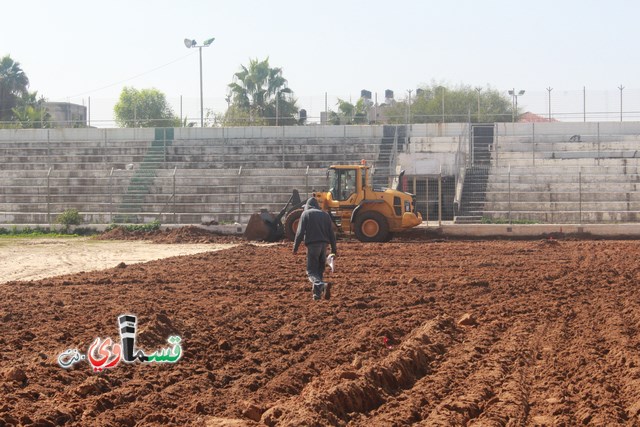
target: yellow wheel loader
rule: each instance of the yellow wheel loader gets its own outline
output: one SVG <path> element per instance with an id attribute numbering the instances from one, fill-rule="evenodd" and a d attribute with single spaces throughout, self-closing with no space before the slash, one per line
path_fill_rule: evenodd
<path id="1" fill-rule="evenodd" d="M 327 191 L 314 191 L 313 195 L 318 201 L 321 208 L 330 214 L 338 232 L 349 235 L 354 234 L 357 239 L 363 242 L 385 242 L 390 240 L 394 233 L 404 231 L 419 225 L 422 221 L 422 215 L 416 211 L 415 195 L 394 189 L 374 190 L 371 182 L 370 167 L 364 163 L 357 165 L 331 165 L 327 172 Z M 298 193 L 295 189 L 287 204 L 277 216 L 264 212 L 252 215 L 245 232 L 245 238 L 252 240 L 276 241 L 284 235 L 288 240 L 293 240 L 306 201 L 301 201 Z M 402 172 L 398 181 L 402 179 Z"/>

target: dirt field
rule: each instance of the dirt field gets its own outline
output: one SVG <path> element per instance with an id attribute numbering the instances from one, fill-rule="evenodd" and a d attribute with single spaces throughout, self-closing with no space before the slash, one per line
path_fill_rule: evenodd
<path id="1" fill-rule="evenodd" d="M 3 261 L 0 265 L 0 283 L 15 280 L 35 280 L 57 275 L 104 269 L 113 267 L 122 262 L 126 264 L 132 264 L 175 256 L 192 254 L 231 247 L 233 243 L 208 244 L 198 243 L 177 245 L 168 243 L 162 244 L 157 244 L 147 241 L 125 241 L 99 240 L 87 238 L 61 238 L 57 239 L 45 238 L 0 239 L 0 257 Z"/>
<path id="2" fill-rule="evenodd" d="M 260 246 L 245 243 L 229 249 L 26 282 L 7 282 L 0 285 L 0 425 L 179 425 L 234 426 L 245 425 L 470 426 L 631 426 L 640 425 L 640 298 L 638 294 L 640 241 L 539 240 L 535 241 L 411 241 L 374 244 L 340 241 L 336 272 L 327 276 L 334 284 L 331 300 L 313 301 L 304 273 L 304 252 L 291 255 L 291 244 Z M 167 346 L 168 336 L 181 336 L 182 357 L 174 363 L 121 363 L 96 373 L 85 359 L 63 370 L 57 359 L 68 348 L 85 352 L 97 337 L 119 339 L 117 316 L 127 313 L 138 315 L 137 347 L 147 353 Z"/>

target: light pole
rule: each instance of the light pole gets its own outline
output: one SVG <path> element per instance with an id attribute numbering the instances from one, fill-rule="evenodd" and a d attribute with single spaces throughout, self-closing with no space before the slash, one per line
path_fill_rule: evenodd
<path id="1" fill-rule="evenodd" d="M 512 115 L 512 122 L 515 122 L 515 116 L 517 115 L 518 111 L 518 97 L 524 95 L 526 91 L 522 90 L 521 90 L 516 93 L 515 89 L 513 89 L 508 91 L 509 95 L 513 96 L 512 97 L 512 108 L 514 104 L 515 106 Z"/>
<path id="2" fill-rule="evenodd" d="M 623 120 L 623 101 L 622 103 L 623 97 L 623 92 L 624 86 L 620 85 L 618 88 L 620 91 L 620 122 L 624 121 Z"/>
<path id="3" fill-rule="evenodd" d="M 197 45 L 197 41 L 190 39 L 184 39 L 184 43 L 187 48 L 191 48 L 196 47 L 199 49 L 199 58 L 200 80 L 200 99 L 201 121 L 201 127 L 204 127 L 203 99 L 203 88 L 202 65 L 202 47 L 209 47 L 216 38 L 211 38 L 204 41 L 203 45 Z"/>

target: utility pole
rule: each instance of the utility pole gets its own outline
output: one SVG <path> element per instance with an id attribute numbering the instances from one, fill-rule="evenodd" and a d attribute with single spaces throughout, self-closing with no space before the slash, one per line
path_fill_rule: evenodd
<path id="1" fill-rule="evenodd" d="M 545 88 L 548 92 L 548 121 L 551 122 L 551 91 L 554 89 L 550 87 Z"/>

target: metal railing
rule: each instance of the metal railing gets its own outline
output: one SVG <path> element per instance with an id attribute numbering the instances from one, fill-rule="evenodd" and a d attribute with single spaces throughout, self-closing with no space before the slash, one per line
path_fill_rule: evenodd
<path id="1" fill-rule="evenodd" d="M 555 166 L 510 166 L 495 168 L 491 172 L 484 202 L 476 206 L 486 222 L 531 223 L 570 223 L 574 224 L 593 223 L 633 223 L 640 222 L 640 193 L 637 186 L 640 181 L 640 168 L 637 163 L 633 165 L 611 163 L 607 165 L 575 166 L 559 164 Z"/>
<path id="2" fill-rule="evenodd" d="M 263 208 L 278 212 L 286 203 L 293 189 L 298 189 L 301 194 L 310 194 L 314 190 L 321 190 L 326 181 L 325 169 L 259 169 L 241 168 L 237 170 L 181 170 L 175 167 L 157 171 L 150 183 L 142 185 L 135 182 L 136 170 L 117 169 L 90 171 L 79 177 L 76 171 L 71 178 L 68 171 L 50 169 L 30 172 L 21 177 L 18 173 L 13 180 L 0 188 L 0 224 L 54 224 L 58 215 L 70 209 L 78 210 L 86 224 L 125 223 L 142 223 L 157 220 L 165 224 L 213 222 L 225 223 L 246 222 L 251 214 Z"/>
<path id="3" fill-rule="evenodd" d="M 469 211 L 486 223 L 636 223 L 640 221 L 640 140 L 635 129 L 636 124 L 587 123 L 577 127 L 571 124 L 535 124 L 529 123 L 508 127 L 496 126 L 495 141 L 491 148 L 491 165 L 488 173 L 486 186 L 481 194 L 467 195 Z M 464 184 L 473 188 L 473 183 L 467 178 Z M 476 188 L 483 187 L 476 182 Z"/>

